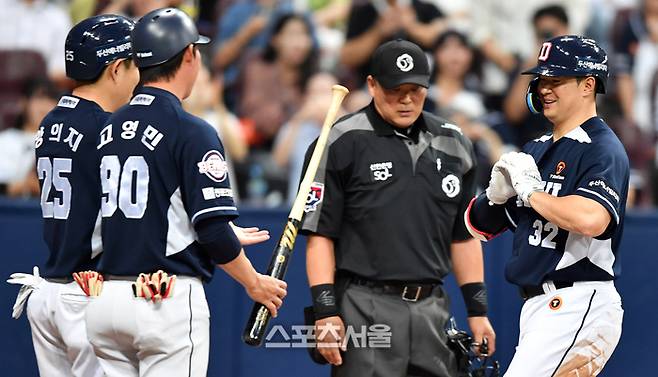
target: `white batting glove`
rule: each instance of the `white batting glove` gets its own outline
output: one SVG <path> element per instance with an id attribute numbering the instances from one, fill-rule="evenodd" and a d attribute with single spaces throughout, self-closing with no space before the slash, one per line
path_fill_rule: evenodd
<path id="1" fill-rule="evenodd" d="M 519 197 L 523 202 L 525 206 L 530 206 L 528 200 L 529 195 L 536 191 L 542 191 L 543 187 L 540 173 L 532 156 L 526 153 L 510 152 L 501 156 L 500 161 L 502 170 L 506 172 L 510 179 L 513 187 Z"/>
<path id="2" fill-rule="evenodd" d="M 500 205 L 505 203 L 510 198 L 516 195 L 516 192 L 513 187 L 510 179 L 502 169 L 500 161 L 498 161 L 492 168 L 489 184 L 486 190 L 486 195 L 490 202 Z"/>
<path id="3" fill-rule="evenodd" d="M 33 290 L 38 288 L 38 286 L 44 281 L 40 276 L 38 266 L 33 266 L 33 274 L 21 273 L 13 273 L 7 281 L 9 283 L 22 285 L 20 289 L 12 309 L 12 316 L 14 319 L 18 319 L 22 313 L 26 302 Z"/>

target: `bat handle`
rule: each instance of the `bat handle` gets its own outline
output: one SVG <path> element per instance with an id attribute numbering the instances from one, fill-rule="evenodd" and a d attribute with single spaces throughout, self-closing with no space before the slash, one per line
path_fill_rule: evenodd
<path id="1" fill-rule="evenodd" d="M 283 280 L 285 276 L 294 245 L 295 240 L 300 223 L 299 221 L 290 218 L 279 241 L 278 247 L 274 252 L 267 271 L 267 275 Z M 268 326 L 271 315 L 268 309 L 262 304 L 255 302 L 243 333 L 243 340 L 246 344 L 257 347 L 262 345 Z"/>
<path id="2" fill-rule="evenodd" d="M 265 337 L 265 333 L 268 327 L 269 321 L 271 317 L 269 310 L 263 305 L 259 303 L 254 303 L 249 319 L 242 336 L 244 342 L 248 345 L 256 347 L 261 346 Z"/>

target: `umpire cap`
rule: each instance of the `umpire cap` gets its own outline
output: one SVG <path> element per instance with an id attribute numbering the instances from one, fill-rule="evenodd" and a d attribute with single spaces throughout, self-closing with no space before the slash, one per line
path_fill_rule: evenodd
<path id="1" fill-rule="evenodd" d="M 136 24 L 131 34 L 135 56 L 134 60 L 138 68 L 150 67 L 164 63 L 178 54 L 191 44 L 206 44 L 210 42 L 209 38 L 200 35 L 192 19 L 181 10 L 174 8 L 162 8 L 150 12 L 141 18 Z"/>
<path id="2" fill-rule="evenodd" d="M 373 54 L 371 61 L 371 69 L 370 73 L 384 88 L 391 89 L 406 83 L 415 84 L 428 88 L 429 86 L 430 74 L 428 60 L 423 50 L 418 46 L 412 42 L 400 39 L 396 39 L 385 43 L 379 46 Z"/>
<path id="3" fill-rule="evenodd" d="M 608 58 L 605 52 L 594 40 L 574 35 L 566 35 L 553 38 L 543 43 L 539 53 L 537 66 L 521 73 L 542 76 L 570 76 L 579 77 L 592 76 L 597 80 L 596 93 L 605 93 L 605 88 L 608 76 Z"/>
<path id="4" fill-rule="evenodd" d="M 130 34 L 134 26 L 134 21 L 119 15 L 100 15 L 85 19 L 77 24 L 69 31 L 65 43 L 65 61 L 66 75 L 73 80 L 87 81 L 96 79 L 107 65 L 118 59 L 131 58 L 132 52 Z"/>

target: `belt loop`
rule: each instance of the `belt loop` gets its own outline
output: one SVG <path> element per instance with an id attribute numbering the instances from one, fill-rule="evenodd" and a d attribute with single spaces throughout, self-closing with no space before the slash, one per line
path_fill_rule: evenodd
<path id="1" fill-rule="evenodd" d="M 553 292 L 557 290 L 557 289 L 553 281 L 552 280 L 548 280 L 543 284 L 545 293 Z"/>

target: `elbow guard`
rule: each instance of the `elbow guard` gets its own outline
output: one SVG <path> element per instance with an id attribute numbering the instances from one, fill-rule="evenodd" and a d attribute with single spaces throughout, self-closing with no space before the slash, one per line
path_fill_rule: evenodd
<path id="1" fill-rule="evenodd" d="M 205 253 L 211 257 L 216 264 L 225 264 L 236 258 L 240 253 L 242 249 L 240 242 L 229 224 L 218 217 L 212 217 L 200 221 L 194 226 L 198 236 L 198 241 Z"/>
<path id="2" fill-rule="evenodd" d="M 508 222 L 505 213 L 505 205 L 500 205 L 490 204 L 485 194 L 481 195 L 472 199 L 467 209 L 464 213 L 464 217 L 466 228 L 473 237 L 477 239 L 485 242 L 495 237 L 506 230 L 508 226 Z"/>

